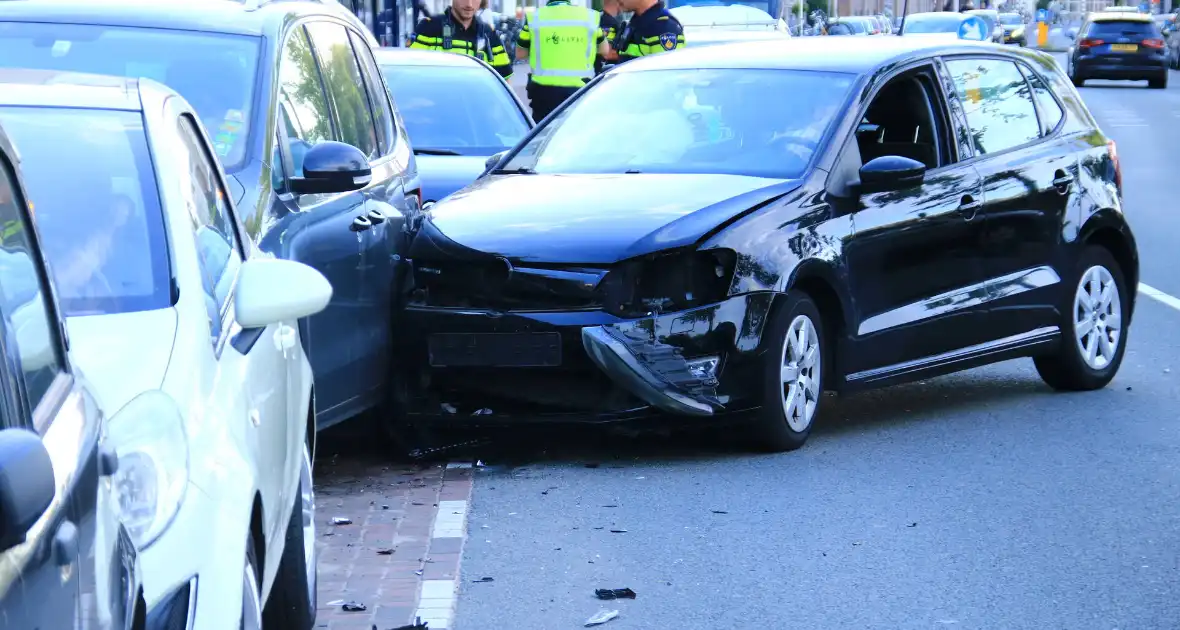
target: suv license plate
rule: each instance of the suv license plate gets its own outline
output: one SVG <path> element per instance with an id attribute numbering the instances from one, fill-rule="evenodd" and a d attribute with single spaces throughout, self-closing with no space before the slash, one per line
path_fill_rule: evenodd
<path id="1" fill-rule="evenodd" d="M 1138 46 L 1134 44 L 1111 44 L 1111 52 L 1137 52 Z"/>

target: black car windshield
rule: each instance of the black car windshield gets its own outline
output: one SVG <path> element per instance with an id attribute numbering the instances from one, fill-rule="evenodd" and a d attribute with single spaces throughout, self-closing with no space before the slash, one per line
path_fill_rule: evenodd
<path id="1" fill-rule="evenodd" d="M 673 173 L 730 174 L 792 179 L 803 175 L 830 124 L 844 107 L 854 76 L 841 73 L 763 69 L 675 69 L 619 73 L 604 78 L 549 122 L 502 167 L 501 171 L 524 170 L 542 173 L 616 174 L 627 173 Z"/>
<path id="2" fill-rule="evenodd" d="M 189 31 L 77 24 L 0 22 L 0 59 L 4 66 L 102 74 L 136 78 L 145 77 L 167 85 L 182 95 L 201 117 L 227 170 L 232 171 L 243 165 L 253 96 L 260 38 Z"/>
<path id="3" fill-rule="evenodd" d="M 1083 37 L 1092 39 L 1115 38 L 1123 36 L 1148 38 L 1153 37 L 1161 37 L 1160 27 L 1152 22 L 1126 20 L 1128 21 L 1113 21 L 1091 22 Z"/>
<path id="4" fill-rule="evenodd" d="M 55 108 L 1 107 L 0 121 L 20 156 L 24 180 L 46 258 L 54 279 L 63 312 L 66 316 L 113 314 L 168 308 L 172 303 L 171 272 L 162 211 L 155 173 L 140 113 L 123 111 Z"/>
<path id="5" fill-rule="evenodd" d="M 1019 25 L 1023 24 L 1023 20 L 1019 14 L 999 14 L 999 22 L 1003 25 Z"/>
<path id="6" fill-rule="evenodd" d="M 930 14 L 911 15 L 904 18 L 903 34 L 937 33 L 957 33 L 963 20 L 962 15 L 953 13 L 932 13 Z"/>
<path id="7" fill-rule="evenodd" d="M 436 150 L 455 153 L 460 155 L 489 156 L 513 146 L 529 132 L 529 124 L 499 76 L 482 67 L 382 65 L 382 71 L 406 126 L 409 139 L 415 150 L 425 151 Z"/>

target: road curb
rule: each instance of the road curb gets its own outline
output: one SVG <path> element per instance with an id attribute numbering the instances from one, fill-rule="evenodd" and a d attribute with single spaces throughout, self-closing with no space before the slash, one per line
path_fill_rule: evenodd
<path id="1" fill-rule="evenodd" d="M 468 463 L 449 463 L 445 468 L 439 495 L 438 507 L 431 528 L 431 533 L 415 615 L 416 619 L 426 624 L 431 630 L 452 628 L 458 596 L 463 549 L 467 536 L 466 524 L 472 489 L 472 465 Z"/>

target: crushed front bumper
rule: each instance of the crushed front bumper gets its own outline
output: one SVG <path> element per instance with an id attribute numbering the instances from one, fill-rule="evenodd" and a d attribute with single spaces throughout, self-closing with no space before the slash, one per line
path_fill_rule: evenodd
<path id="1" fill-rule="evenodd" d="M 407 309 L 398 337 L 409 401 L 407 411 L 415 420 L 465 427 L 528 423 L 593 423 L 650 419 L 665 411 L 680 417 L 709 418 L 758 406 L 763 379 L 761 335 L 775 295 L 771 292 L 745 294 L 689 310 L 633 319 L 618 318 L 597 310 L 554 312 L 488 312 L 415 306 Z M 473 349 L 492 336 L 548 334 L 561 347 L 560 361 L 542 366 L 509 367 L 490 356 L 481 366 L 467 354 L 463 365 L 446 365 L 430 347 L 434 336 L 470 335 Z"/>

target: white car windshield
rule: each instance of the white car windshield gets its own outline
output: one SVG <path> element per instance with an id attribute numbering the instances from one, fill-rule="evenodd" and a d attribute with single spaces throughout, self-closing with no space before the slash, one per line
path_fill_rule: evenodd
<path id="1" fill-rule="evenodd" d="M 49 263 L 64 316 L 125 313 L 166 308 L 172 305 L 171 269 L 156 178 L 140 114 L 126 111 L 57 108 L 0 107 L 0 120 L 22 159 L 21 168 L 46 259 Z"/>
<path id="2" fill-rule="evenodd" d="M 963 20 L 962 15 L 953 13 L 933 13 L 929 14 L 910 15 L 904 19 L 902 34 L 943 33 L 957 33 Z"/>
<path id="3" fill-rule="evenodd" d="M 828 127 L 845 106 L 855 76 L 841 73 L 761 69 L 679 69 L 620 73 L 603 79 L 555 117 L 505 164 L 502 170 L 547 173 L 609 174 L 632 173 L 676 173 L 731 174 L 779 178 L 796 178 L 806 170 Z"/>

